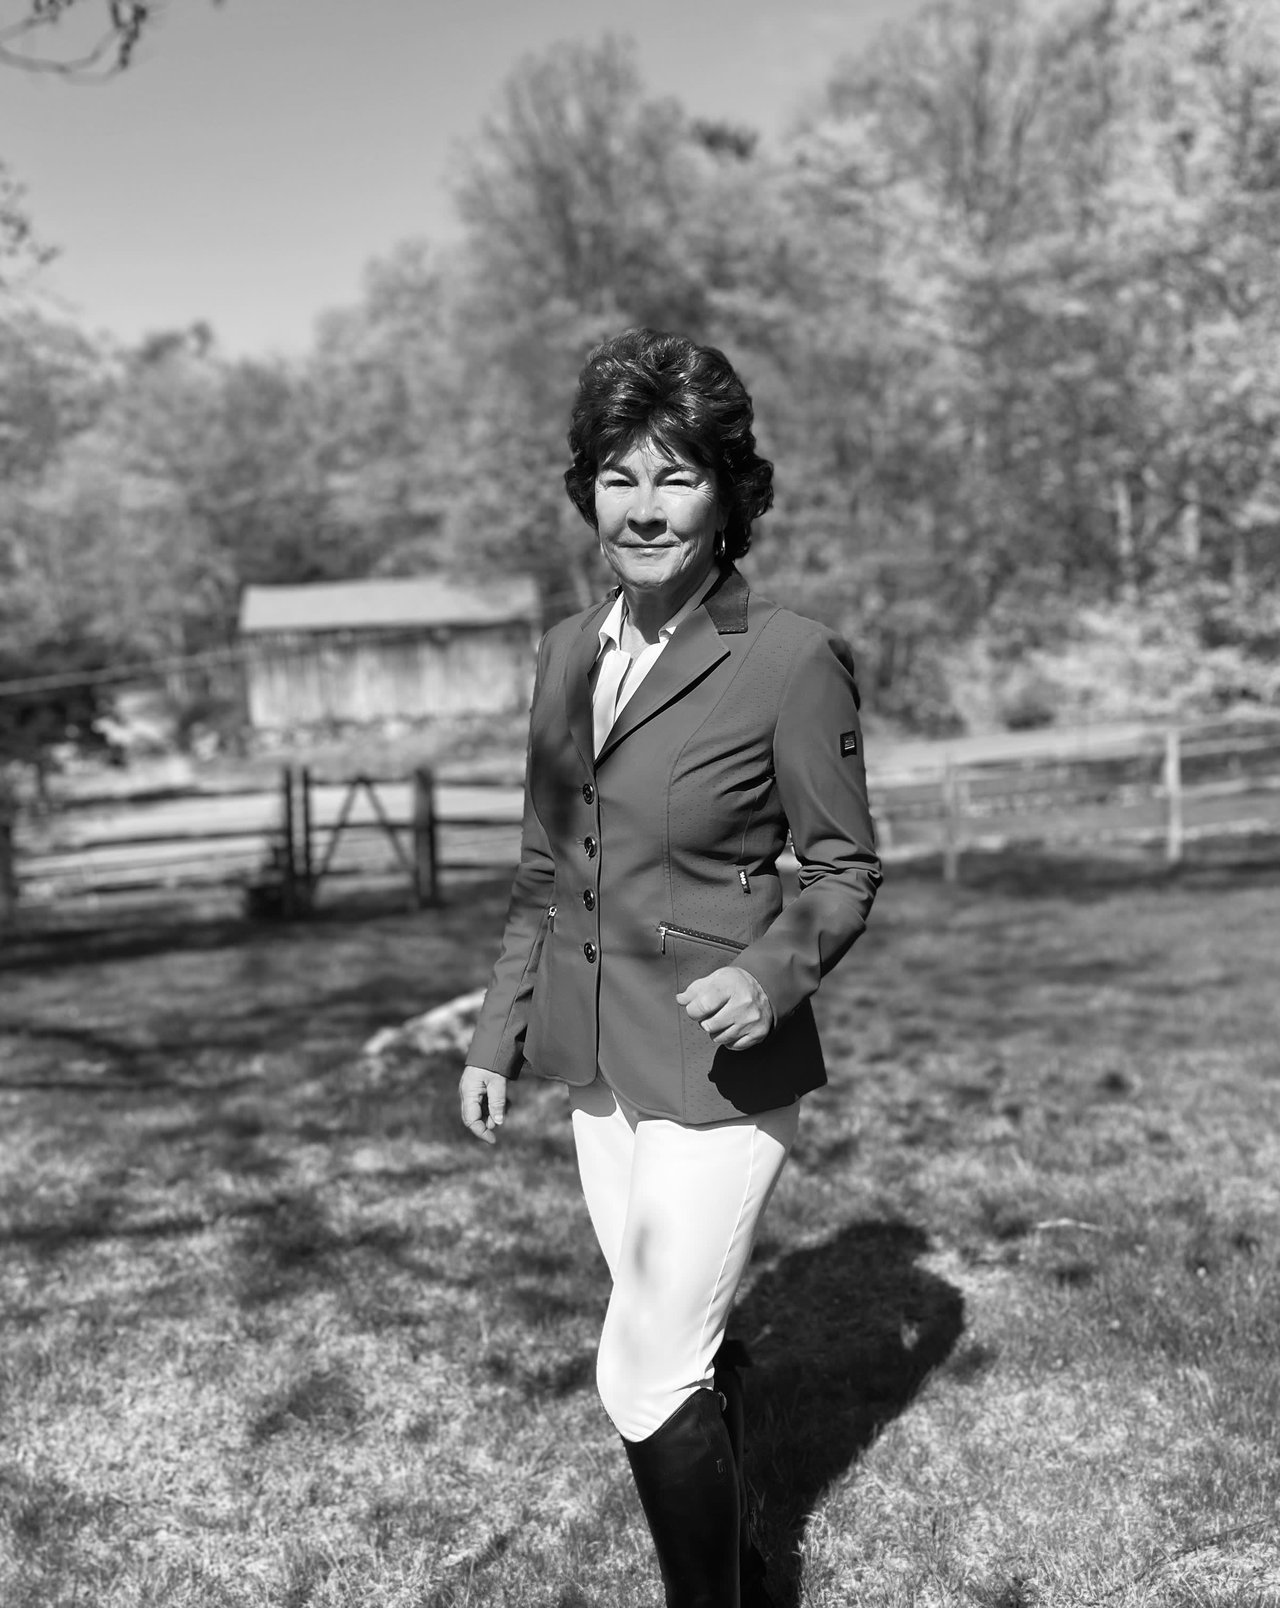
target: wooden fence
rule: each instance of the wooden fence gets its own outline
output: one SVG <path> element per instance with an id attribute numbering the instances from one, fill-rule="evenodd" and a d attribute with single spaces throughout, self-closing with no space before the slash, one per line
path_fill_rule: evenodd
<path id="1" fill-rule="evenodd" d="M 405 898 L 421 906 L 439 900 L 442 879 L 504 870 L 518 855 L 521 790 L 517 784 L 440 782 L 425 768 L 405 777 L 325 777 L 297 767 L 283 767 L 275 786 L 166 788 L 128 797 L 81 796 L 62 800 L 50 814 L 21 816 L 11 836 L 9 913 L 53 904 L 224 890 L 240 896 L 251 914 L 297 916 L 346 887 L 401 889 Z"/>
<path id="2" fill-rule="evenodd" d="M 274 787 L 179 788 L 123 799 L 67 798 L 49 816 L 23 815 L 8 834 L 0 827 L 0 914 L 69 901 L 218 888 L 238 892 L 252 913 L 299 915 L 347 887 L 391 886 L 416 904 L 431 904 L 467 878 L 510 870 L 518 854 L 521 789 L 514 782 L 436 776 L 424 769 L 406 777 L 327 777 L 287 766 Z M 1136 848 L 1176 864 L 1198 845 L 1212 843 L 1220 856 L 1260 840 L 1280 855 L 1280 727 L 1280 721 L 1241 728 L 1208 727 L 1042 734 L 888 749 L 870 776 L 882 854 L 888 862 L 933 858 L 949 879 L 958 876 L 965 853 L 1031 846 L 1090 851 Z"/>
<path id="3" fill-rule="evenodd" d="M 996 853 L 1017 848 L 1144 851 L 1158 853 L 1170 866 L 1180 863 L 1192 848 L 1213 843 L 1224 853 L 1251 840 L 1273 842 L 1280 853 L 1280 721 L 1239 728 L 1206 725 L 1139 731 L 1028 734 L 1025 738 L 945 744 L 930 758 L 915 745 L 906 764 L 889 762 L 871 776 L 871 786 L 882 853 L 887 861 L 936 856 L 947 879 L 956 879 L 964 852 Z"/>

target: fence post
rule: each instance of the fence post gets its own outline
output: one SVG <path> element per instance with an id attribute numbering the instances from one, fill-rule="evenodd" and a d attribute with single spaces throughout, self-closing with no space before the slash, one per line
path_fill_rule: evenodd
<path id="1" fill-rule="evenodd" d="M 302 892 L 307 908 L 311 906 L 314 890 L 312 799 L 312 779 L 309 767 L 303 766 L 300 773 L 301 803 L 300 813 L 302 876 Z"/>
<path id="2" fill-rule="evenodd" d="M 437 827 L 435 804 L 435 781 L 433 772 L 426 767 L 415 769 L 413 793 L 413 850 L 415 895 L 419 908 L 424 904 L 436 905 L 439 901 L 439 881 Z"/>
<path id="3" fill-rule="evenodd" d="M 961 792 L 958 768 L 949 757 L 945 760 L 942 784 L 944 819 L 943 874 L 946 883 L 955 883 L 958 878 L 961 843 Z"/>
<path id="4" fill-rule="evenodd" d="M 296 851 L 293 810 L 293 768 L 287 765 L 281 771 L 281 796 L 283 843 L 281 859 L 282 881 L 281 894 L 283 915 L 291 919 L 295 912 L 296 878 Z"/>
<path id="5" fill-rule="evenodd" d="M 1164 763 L 1164 781 L 1167 803 L 1166 844 L 1166 861 L 1172 865 L 1181 863 L 1183 847 L 1183 804 L 1180 729 L 1172 725 L 1166 732 Z"/>
<path id="6" fill-rule="evenodd" d="M 0 932 L 16 918 L 18 894 L 14 841 L 14 813 L 9 807 L 3 792 L 0 788 Z"/>

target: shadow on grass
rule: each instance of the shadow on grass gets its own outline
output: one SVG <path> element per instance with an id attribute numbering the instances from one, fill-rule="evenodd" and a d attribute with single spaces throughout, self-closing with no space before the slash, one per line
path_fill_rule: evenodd
<path id="1" fill-rule="evenodd" d="M 75 935 L 58 943 L 31 942 L 22 958 L 0 952 L 0 1063 L 0 1088 L 104 1095 L 180 1087 L 185 1093 L 216 1092 L 220 1098 L 243 1081 L 250 1057 L 301 1054 L 315 1070 L 332 1070 L 347 1062 L 371 1033 L 467 990 L 487 969 L 502 921 L 497 892 L 489 888 L 468 905 L 356 918 L 351 912 L 273 929 L 217 926 L 183 932 L 163 927 Z"/>
<path id="2" fill-rule="evenodd" d="M 473 878 L 448 890 L 442 902 L 417 908 L 402 890 L 369 892 L 360 889 L 323 897 L 311 910 L 295 918 L 254 918 L 222 900 L 213 908 L 179 892 L 139 904 L 107 897 L 95 904 L 20 908 L 17 923 L 0 930 L 0 972 L 36 972 L 186 953 L 197 954 L 262 945 L 281 947 L 382 922 L 451 924 L 466 917 L 477 904 L 501 907 L 510 893 L 510 871 L 495 878 Z"/>
<path id="3" fill-rule="evenodd" d="M 788 1254 L 757 1280 L 734 1316 L 733 1329 L 745 1338 L 754 1364 L 747 1378 L 748 1476 L 758 1496 L 761 1535 L 779 1608 L 799 1608 L 797 1560 L 805 1526 L 825 1490 L 844 1475 L 884 1426 L 908 1407 L 929 1374 L 949 1357 L 964 1327 L 963 1298 L 955 1287 L 918 1265 L 929 1244 L 923 1230 L 901 1221 L 866 1221 L 847 1225 L 824 1243 Z"/>

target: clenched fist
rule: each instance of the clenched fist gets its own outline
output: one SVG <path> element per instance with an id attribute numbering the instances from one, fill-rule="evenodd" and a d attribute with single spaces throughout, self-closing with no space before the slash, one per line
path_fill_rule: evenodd
<path id="1" fill-rule="evenodd" d="M 752 975 L 740 967 L 731 966 L 718 969 L 694 981 L 676 996 L 677 1003 L 684 1007 L 688 1015 L 704 1029 L 716 1045 L 737 1051 L 754 1047 L 764 1041 L 774 1026 L 774 1012 L 765 990 Z"/>

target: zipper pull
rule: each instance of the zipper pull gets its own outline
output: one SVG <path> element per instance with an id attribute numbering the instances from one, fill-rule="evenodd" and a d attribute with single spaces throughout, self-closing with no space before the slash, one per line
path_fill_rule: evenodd
<path id="1" fill-rule="evenodd" d="M 554 926 L 557 910 L 557 906 L 553 903 L 548 906 L 547 911 L 548 930 L 554 931 Z"/>
<path id="2" fill-rule="evenodd" d="M 744 894 L 750 894 L 750 888 L 748 874 L 745 868 L 740 867 L 737 871 L 739 881 Z"/>
<path id="3" fill-rule="evenodd" d="M 660 936 L 660 953 L 665 955 L 668 932 L 668 928 L 666 923 L 660 923 L 658 929 Z"/>

